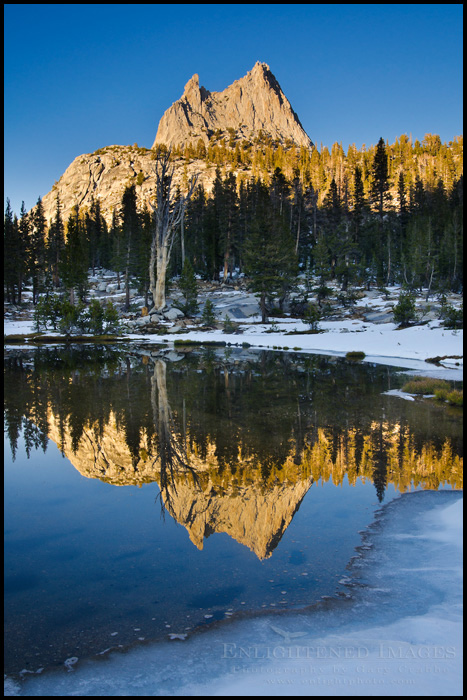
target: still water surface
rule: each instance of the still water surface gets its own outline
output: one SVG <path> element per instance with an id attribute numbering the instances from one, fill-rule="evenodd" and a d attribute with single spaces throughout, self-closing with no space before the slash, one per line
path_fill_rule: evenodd
<path id="1" fill-rule="evenodd" d="M 89 656 L 114 646 L 186 633 L 234 614 L 308 606 L 324 595 L 345 594 L 340 582 L 364 527 L 372 521 L 375 508 L 399 493 L 416 488 L 462 488 L 462 425 L 459 413 L 422 402 L 408 402 L 382 392 L 401 387 L 406 377 L 396 368 L 349 362 L 341 358 L 225 348 L 172 351 L 144 347 L 123 349 L 83 346 L 66 349 L 10 350 L 5 357 L 5 672 L 63 664 L 67 658 Z"/>

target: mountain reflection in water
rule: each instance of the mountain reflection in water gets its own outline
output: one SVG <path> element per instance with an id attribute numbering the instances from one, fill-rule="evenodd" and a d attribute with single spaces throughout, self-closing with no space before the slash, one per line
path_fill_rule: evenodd
<path id="1" fill-rule="evenodd" d="M 111 647 L 188 634 L 203 626 L 239 613 L 302 608 L 327 597 L 345 594 L 340 579 L 360 540 L 359 531 L 371 522 L 375 506 L 399 492 L 415 488 L 458 488 L 462 486 L 462 424 L 459 412 L 417 401 L 407 402 L 381 392 L 399 388 L 406 378 L 395 369 L 332 358 L 238 348 L 195 349 L 179 352 L 159 347 L 119 347 L 85 345 L 67 348 L 7 349 L 4 378 L 6 451 L 5 463 L 5 673 L 64 664 L 70 657 L 86 658 Z"/>
<path id="2" fill-rule="evenodd" d="M 271 556 L 311 486 L 330 481 L 339 487 L 346 477 L 349 484 L 372 481 L 380 502 L 389 483 L 402 492 L 414 487 L 437 489 L 442 485 L 462 489 L 462 431 L 459 419 L 442 408 L 405 402 L 381 394 L 385 390 L 399 387 L 402 381 L 394 368 L 349 363 L 340 358 L 232 349 L 193 350 L 177 353 L 151 349 L 127 351 L 87 346 L 69 349 L 38 349 L 33 355 L 15 350 L 7 355 L 5 379 L 5 423 L 13 454 L 22 428 L 27 451 L 40 445 L 45 451 L 49 437 L 83 476 L 122 486 L 158 482 L 162 506 L 179 523 L 185 527 L 193 544 L 201 550 L 205 539 L 213 533 L 225 533 L 254 552 L 261 561 Z"/>

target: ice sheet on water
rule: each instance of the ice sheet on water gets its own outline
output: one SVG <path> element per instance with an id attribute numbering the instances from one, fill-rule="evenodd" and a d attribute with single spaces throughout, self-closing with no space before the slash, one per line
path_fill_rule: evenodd
<path id="1" fill-rule="evenodd" d="M 377 513 L 375 521 L 362 535 L 363 544 L 351 561 L 344 582 L 353 596 L 329 598 L 307 611 L 262 616 L 238 621 L 230 620 L 185 639 L 174 639 L 165 643 L 143 645 L 125 653 L 114 652 L 97 660 L 81 661 L 68 670 L 26 678 L 17 684 L 7 679 L 5 695 L 119 696 L 123 695 L 226 696 L 316 695 L 381 696 L 404 695 L 461 696 L 462 659 L 461 552 L 462 495 L 458 492 L 439 491 L 408 494 L 392 501 Z"/>

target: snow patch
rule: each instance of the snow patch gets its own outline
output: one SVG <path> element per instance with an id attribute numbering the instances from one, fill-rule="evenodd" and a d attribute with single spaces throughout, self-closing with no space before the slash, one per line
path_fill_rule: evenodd
<path id="1" fill-rule="evenodd" d="M 462 565 L 461 558 L 462 498 L 459 492 L 440 491 L 404 494 L 377 511 L 375 522 L 362 532 L 363 544 L 374 544 L 351 559 L 344 582 L 353 593 L 346 598 L 328 597 L 308 611 L 269 614 L 235 622 L 229 620 L 190 637 L 181 644 L 166 642 L 142 645 L 126 652 L 110 652 L 104 662 L 92 660 L 79 662 L 71 675 L 62 671 L 27 677 L 19 683 L 5 679 L 5 695 L 162 696 L 337 696 L 462 696 Z"/>

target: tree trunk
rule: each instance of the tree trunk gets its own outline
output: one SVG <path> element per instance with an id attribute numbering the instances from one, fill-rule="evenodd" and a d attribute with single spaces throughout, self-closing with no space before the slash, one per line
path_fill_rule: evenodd
<path id="1" fill-rule="evenodd" d="M 173 189 L 174 166 L 170 164 L 170 151 L 158 158 L 155 168 L 156 186 L 156 205 L 149 203 L 155 214 L 155 227 L 151 247 L 149 272 L 150 282 L 150 290 L 153 296 L 154 305 L 157 310 L 161 310 L 166 305 L 165 290 L 166 275 L 177 228 L 184 217 L 185 207 L 192 195 L 197 179 L 196 175 L 191 178 L 186 195 L 176 194 Z"/>
<path id="2" fill-rule="evenodd" d="M 164 308 L 166 303 L 165 298 L 165 281 L 167 273 L 167 268 L 169 263 L 169 259 L 167 246 L 164 246 L 158 251 L 151 249 L 150 283 L 150 287 L 155 308 L 159 311 Z"/>
<path id="3" fill-rule="evenodd" d="M 125 273 L 124 281 L 125 293 L 125 311 L 128 311 L 130 306 L 129 283 L 130 269 L 129 271 L 130 265 L 130 258 L 131 248 L 129 243 L 127 250 L 127 255 Z"/>
<path id="4" fill-rule="evenodd" d="M 266 323 L 267 321 L 266 299 L 266 295 L 265 292 L 261 292 L 260 299 L 260 306 L 262 318 L 262 323 Z"/>
<path id="5" fill-rule="evenodd" d="M 184 211 L 182 212 L 181 221 L 181 227 L 180 231 L 181 241 L 181 266 L 183 270 L 183 268 L 185 261 L 185 247 L 184 226 Z"/>
<path id="6" fill-rule="evenodd" d="M 386 283 L 389 287 L 389 285 L 391 281 L 391 236 L 390 232 L 388 232 L 387 237 L 388 259 L 387 275 L 387 279 Z"/>
<path id="7" fill-rule="evenodd" d="M 300 213 L 299 211 L 297 227 L 297 231 L 295 247 L 295 252 L 297 256 L 298 254 L 300 237 L 301 219 Z"/>
<path id="8" fill-rule="evenodd" d="M 223 277 L 224 282 L 226 282 L 228 277 L 229 254 L 229 253 L 230 252 L 226 251 L 224 257 Z"/>

